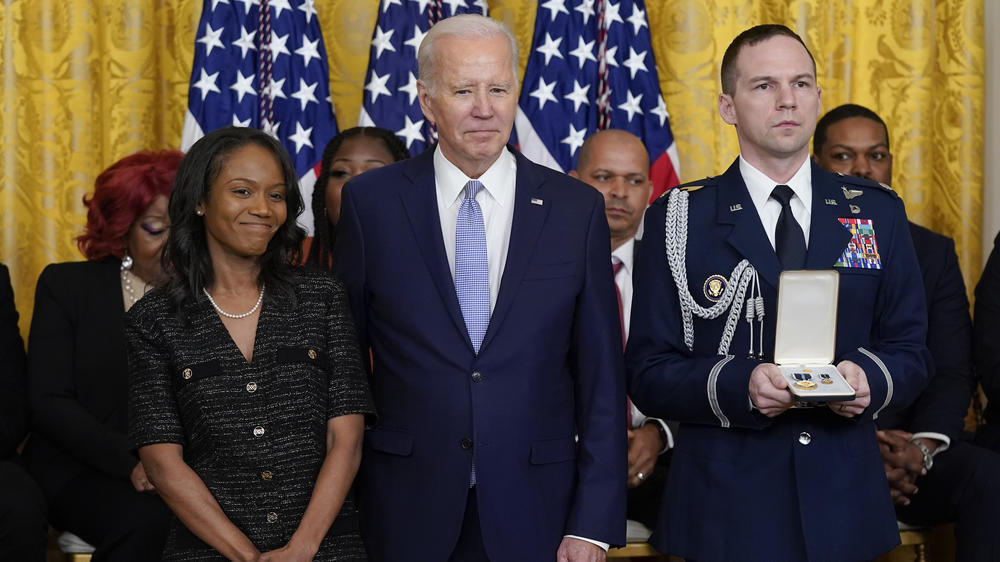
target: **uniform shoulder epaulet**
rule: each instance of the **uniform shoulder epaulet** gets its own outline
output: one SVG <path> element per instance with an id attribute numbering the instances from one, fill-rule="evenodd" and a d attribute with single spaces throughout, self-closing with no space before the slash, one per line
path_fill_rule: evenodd
<path id="1" fill-rule="evenodd" d="M 685 183 L 672 187 L 659 196 L 657 198 L 652 204 L 666 204 L 667 199 L 670 192 L 675 189 L 678 189 L 683 191 L 692 192 L 699 190 L 704 187 L 709 187 L 717 185 L 718 181 L 718 176 L 710 176 L 698 180 Z"/>
<path id="2" fill-rule="evenodd" d="M 848 199 L 852 198 L 852 194 L 857 195 L 855 187 L 861 187 L 888 194 L 898 199 L 898 195 L 889 185 L 869 179 L 845 174 L 838 172 L 834 174 L 842 184 L 842 189 L 845 195 Z"/>

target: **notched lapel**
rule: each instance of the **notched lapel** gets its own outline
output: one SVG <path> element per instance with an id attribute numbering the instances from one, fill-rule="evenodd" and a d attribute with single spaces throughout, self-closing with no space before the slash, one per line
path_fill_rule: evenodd
<path id="1" fill-rule="evenodd" d="M 768 238 L 740 172 L 738 160 L 727 171 L 717 186 L 717 219 L 720 224 L 732 224 L 733 227 L 725 241 L 750 262 L 763 280 L 777 288 L 781 266 Z M 739 205 L 739 210 L 731 210 Z"/>
<path id="2" fill-rule="evenodd" d="M 471 350 L 472 345 L 461 311 L 443 242 L 440 218 L 437 203 L 433 165 L 433 149 L 411 160 L 403 175 L 413 183 L 400 191 L 400 196 L 413 232 L 413 237 L 420 249 L 422 256 L 444 305 L 457 328 L 464 336 Z"/>
<path id="3" fill-rule="evenodd" d="M 480 351 L 483 352 L 499 329 L 514 300 L 517 290 L 532 258 L 551 207 L 554 203 L 550 198 L 544 196 L 544 181 L 533 169 L 534 165 L 515 151 L 517 162 L 517 175 L 511 233 L 499 293 Z M 544 201 L 542 205 L 532 203 L 532 199 Z"/>
<path id="4" fill-rule="evenodd" d="M 818 169 L 813 163 L 813 186 L 812 215 L 806 261 L 806 267 L 810 269 L 832 269 L 835 263 L 841 256 L 851 238 L 851 234 L 839 220 L 839 217 L 852 217 L 847 204 L 839 198 L 835 187 L 826 177 L 829 173 Z M 839 205 L 834 206 L 825 204 L 825 199 L 836 199 Z"/>

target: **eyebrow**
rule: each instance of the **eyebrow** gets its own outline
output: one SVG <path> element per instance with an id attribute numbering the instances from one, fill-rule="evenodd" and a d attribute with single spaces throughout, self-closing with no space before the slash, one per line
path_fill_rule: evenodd
<path id="1" fill-rule="evenodd" d="M 776 81 L 776 77 L 769 75 L 762 75 L 758 76 L 750 77 L 749 82 L 768 81 Z M 810 80 L 815 81 L 815 76 L 810 73 L 801 73 L 796 75 L 791 78 L 792 81 L 800 80 L 805 78 Z"/>
<path id="2" fill-rule="evenodd" d="M 842 148 L 848 150 L 854 151 L 855 147 L 837 143 L 838 144 L 834 144 L 829 148 Z M 869 146 L 864 150 L 869 150 L 880 147 L 887 148 L 887 143 L 883 142 L 880 142 Z"/>
<path id="3" fill-rule="evenodd" d="M 369 158 L 361 161 L 363 162 L 370 163 L 382 163 L 384 164 L 388 162 L 379 158 Z M 350 162 L 353 160 L 349 158 L 340 157 L 333 160 L 334 163 L 339 162 Z"/>

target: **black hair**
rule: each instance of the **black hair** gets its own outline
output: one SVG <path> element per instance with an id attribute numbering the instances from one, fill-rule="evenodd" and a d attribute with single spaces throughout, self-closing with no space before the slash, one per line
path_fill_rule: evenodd
<path id="1" fill-rule="evenodd" d="M 814 76 L 816 72 L 816 64 L 813 56 L 799 35 L 784 25 L 776 24 L 765 24 L 750 28 L 742 32 L 730 43 L 725 52 L 722 60 L 720 73 L 721 79 L 722 91 L 731 96 L 735 93 L 738 70 L 737 72 L 736 63 L 739 53 L 744 46 L 752 46 L 776 36 L 784 36 L 792 38 L 799 42 L 808 54 L 813 66 Z"/>
<path id="2" fill-rule="evenodd" d="M 326 269 L 332 268 L 332 252 L 336 239 L 336 226 L 328 218 L 326 199 L 327 186 L 334 157 L 345 140 L 357 137 L 368 137 L 382 141 L 395 162 L 409 158 L 410 154 L 405 144 L 391 131 L 378 127 L 354 127 L 341 132 L 328 143 L 324 150 L 321 161 L 321 169 L 313 190 L 311 206 L 314 220 L 314 237 L 309 252 L 308 263 Z"/>
<path id="3" fill-rule="evenodd" d="M 258 129 L 239 127 L 226 127 L 209 133 L 196 142 L 189 150 L 179 166 L 169 201 L 168 211 L 171 226 L 162 257 L 164 270 L 170 275 L 166 288 L 180 315 L 183 304 L 202 300 L 202 289 L 214 282 L 214 271 L 207 244 L 204 218 L 196 213 L 196 208 L 208 200 L 212 184 L 218 176 L 228 156 L 238 149 L 249 144 L 256 144 L 272 153 L 281 168 L 285 186 L 286 220 L 275 232 L 259 261 L 261 268 L 257 284 L 265 283 L 269 294 L 293 296 L 291 264 L 301 261 L 301 244 L 306 232 L 295 221 L 304 209 L 296 172 L 286 151 L 276 139 Z"/>
<path id="4" fill-rule="evenodd" d="M 873 111 L 863 106 L 855 104 L 844 104 L 831 110 L 821 117 L 817 123 L 813 140 L 813 154 L 819 156 L 820 152 L 827 141 L 827 132 L 829 127 L 843 120 L 854 117 L 861 117 L 869 119 L 881 125 L 885 133 L 886 145 L 886 150 L 889 150 L 889 135 L 887 127 L 884 121 Z"/>

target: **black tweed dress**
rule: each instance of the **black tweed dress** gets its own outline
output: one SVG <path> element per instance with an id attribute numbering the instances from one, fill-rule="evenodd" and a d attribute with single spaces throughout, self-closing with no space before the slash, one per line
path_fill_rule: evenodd
<path id="1" fill-rule="evenodd" d="M 181 443 L 186 463 L 199 475 L 231 521 L 263 552 L 285 546 L 301 520 L 325 455 L 327 419 L 351 413 L 375 414 L 342 283 L 324 273 L 298 271 L 294 300 L 266 294 L 259 318 L 252 362 L 247 362 L 210 304 L 205 300 L 185 306 L 186 321 L 178 320 L 164 292 L 155 289 L 134 305 L 125 318 L 130 368 L 130 436 L 136 448 L 155 443 Z M 350 494 L 314 559 L 324 561 L 366 560 L 365 551 L 358 531 L 356 506 Z M 201 541 L 175 518 L 164 554 L 164 560 L 222 560 L 222 556 Z"/>

